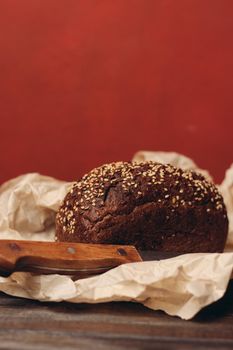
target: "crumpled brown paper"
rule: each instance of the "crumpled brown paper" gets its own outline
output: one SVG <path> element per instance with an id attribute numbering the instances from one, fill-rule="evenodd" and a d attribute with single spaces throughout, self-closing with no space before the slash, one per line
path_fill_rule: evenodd
<path id="1" fill-rule="evenodd" d="M 162 310 L 171 315 L 176 315 L 184 319 L 190 319 L 205 306 L 221 298 L 226 290 L 233 268 L 233 251 L 231 253 L 232 233 L 233 197 L 233 167 L 227 171 L 225 179 L 220 187 L 228 209 L 228 215 L 231 221 L 231 227 L 227 247 L 228 253 L 216 254 L 188 254 L 170 259 L 160 261 L 136 263 L 122 265 L 101 275 L 76 281 L 67 276 L 53 275 L 33 275 L 29 273 L 14 272 L 9 278 L 0 277 L 0 290 L 7 294 L 45 301 L 60 301 L 64 300 L 76 303 L 84 302 L 89 303 L 96 303 L 110 301 L 137 301 L 155 310 Z M 54 218 L 61 201 L 72 184 L 60 181 L 37 174 L 27 174 L 7 182 L 0 187 L 0 239 L 11 239 L 54 240 Z M 171 154 L 158 152 L 151 152 L 148 158 L 148 152 L 144 152 L 145 159 L 153 159 L 158 161 L 169 162 L 184 168 L 196 168 L 195 164 L 189 159 L 175 153 Z M 138 155 L 143 156 L 142 151 L 133 158 L 137 160 Z"/>
<path id="2" fill-rule="evenodd" d="M 11 180 L 0 186 L 0 239 L 27 239 L 43 241 L 54 241 L 54 226 L 55 214 L 59 207 L 60 203 L 71 186 L 73 184 L 57 180 L 53 178 L 35 173 L 23 175 Z"/>

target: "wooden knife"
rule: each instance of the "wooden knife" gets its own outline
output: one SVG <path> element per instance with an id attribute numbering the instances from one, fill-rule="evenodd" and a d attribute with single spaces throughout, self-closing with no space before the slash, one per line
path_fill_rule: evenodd
<path id="1" fill-rule="evenodd" d="M 141 262 L 142 258 L 134 246 L 120 245 L 94 244 L 75 243 L 23 241 L 17 240 L 0 240 L 0 275 L 6 276 L 16 271 L 25 271 L 43 274 L 57 274 L 74 275 L 80 278 L 102 273 L 121 264 L 133 262 Z"/>

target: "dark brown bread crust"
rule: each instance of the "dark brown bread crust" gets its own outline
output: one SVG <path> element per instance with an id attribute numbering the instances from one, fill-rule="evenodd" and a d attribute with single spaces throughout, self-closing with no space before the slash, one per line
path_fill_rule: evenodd
<path id="1" fill-rule="evenodd" d="M 187 253 L 192 252 L 221 252 L 224 248 L 228 230 L 228 222 L 226 210 L 222 197 L 214 184 L 206 180 L 203 176 L 192 171 L 184 171 L 169 165 L 164 165 L 149 161 L 141 163 L 121 162 L 104 165 L 93 170 L 79 181 L 75 183 L 70 191 L 66 196 L 58 212 L 56 222 L 56 240 L 61 241 L 118 244 L 132 244 L 141 249 Z"/>

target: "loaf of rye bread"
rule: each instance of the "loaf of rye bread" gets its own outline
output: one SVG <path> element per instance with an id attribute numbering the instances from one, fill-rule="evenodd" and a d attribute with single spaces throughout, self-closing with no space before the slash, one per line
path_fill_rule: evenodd
<path id="1" fill-rule="evenodd" d="M 87 174 L 79 181 L 75 183 L 65 198 L 58 212 L 56 219 L 56 240 L 61 241 L 114 244 L 131 244 L 143 250 L 152 250 L 164 252 L 178 252 L 182 253 L 197 252 L 223 252 L 228 230 L 228 219 L 223 199 L 215 185 L 207 180 L 201 175 L 193 171 L 185 171 L 170 165 L 164 165 L 150 161 L 141 163 L 121 162 L 107 164 L 93 170 Z"/>

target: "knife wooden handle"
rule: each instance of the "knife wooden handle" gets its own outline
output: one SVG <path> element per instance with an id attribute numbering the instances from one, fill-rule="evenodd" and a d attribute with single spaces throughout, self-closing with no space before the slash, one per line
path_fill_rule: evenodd
<path id="1" fill-rule="evenodd" d="M 41 272 L 46 274 L 51 273 L 62 273 L 73 274 L 80 271 L 88 271 L 107 270 L 109 269 L 125 263 L 143 261 L 134 246 L 129 246 L 113 245 L 58 242 L 37 242 L 33 241 L 1 240 L 0 243 L 0 270 L 10 273 L 14 271 L 30 271 Z"/>

